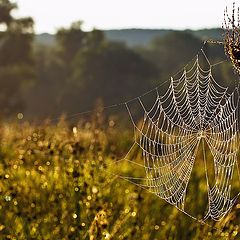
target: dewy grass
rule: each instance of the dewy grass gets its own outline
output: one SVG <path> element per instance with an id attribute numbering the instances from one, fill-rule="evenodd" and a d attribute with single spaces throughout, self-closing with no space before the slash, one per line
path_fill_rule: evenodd
<path id="1" fill-rule="evenodd" d="M 193 220 L 180 212 L 154 195 L 112 174 L 121 165 L 115 164 L 118 154 L 122 154 L 123 150 L 127 152 L 127 147 L 132 136 L 132 131 L 118 131 L 112 123 L 104 131 L 95 123 L 80 123 L 73 127 L 63 122 L 55 126 L 46 125 L 38 126 L 32 126 L 28 124 L 19 125 L 12 123 L 1 123 L 0 139 L 1 143 L 0 152 L 1 159 L 0 166 L 0 191 L 1 195 L 0 202 L 0 239 L 108 239 L 194 239 L 239 239 L 239 204 L 236 205 L 228 216 L 218 223 L 208 222 L 214 227 L 221 229 L 221 231 Z M 201 156 L 198 155 L 188 191 L 190 195 L 196 195 L 195 200 L 187 199 L 190 209 L 204 209 L 206 188 L 202 182 L 204 178 L 204 171 L 202 171 Z M 138 174 L 137 170 L 126 163 L 123 172 Z"/>

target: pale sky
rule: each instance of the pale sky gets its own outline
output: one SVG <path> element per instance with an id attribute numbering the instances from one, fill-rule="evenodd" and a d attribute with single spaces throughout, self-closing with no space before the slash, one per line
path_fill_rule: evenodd
<path id="1" fill-rule="evenodd" d="M 158 28 L 184 29 L 188 28 L 193 29 L 221 27 L 223 19 L 223 11 L 228 4 L 231 14 L 232 4 L 233 1 L 229 0 L 141 0 L 56 0 L 17 0 L 19 10 L 13 14 L 20 17 L 27 16 L 32 16 L 35 21 L 35 31 L 38 33 L 48 32 L 54 34 L 59 27 L 68 27 L 74 21 L 80 20 L 84 21 L 83 30 L 90 30 L 94 27 L 100 29 L 145 28 Z M 235 1 L 240 7 L 240 0 Z"/>

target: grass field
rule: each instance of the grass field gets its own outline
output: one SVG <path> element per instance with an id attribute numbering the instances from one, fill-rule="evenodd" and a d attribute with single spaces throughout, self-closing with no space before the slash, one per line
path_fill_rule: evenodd
<path id="1" fill-rule="evenodd" d="M 25 123 L 18 124 L 14 123 L 1 123 L 0 138 L 0 179 L 0 239 L 77 239 L 81 240 L 88 239 L 92 240 L 99 239 L 151 240 L 180 239 L 240 239 L 239 228 L 240 216 L 239 212 L 240 204 L 236 204 L 231 212 L 219 223 L 208 222 L 212 227 L 200 223 L 183 214 L 156 196 L 112 174 L 118 166 L 114 161 L 128 151 L 132 140 L 132 132 L 128 130 L 116 131 L 115 122 L 109 120 L 109 126 L 103 129 L 96 121 L 79 123 L 75 126 L 69 125 L 63 121 L 55 125 L 44 124 L 36 126 Z M 205 210 L 206 196 L 203 183 L 204 173 L 201 162 L 197 158 L 187 195 L 195 197 L 187 199 L 188 210 L 198 216 Z M 137 171 L 130 166 L 125 164 L 123 171 L 127 173 Z"/>

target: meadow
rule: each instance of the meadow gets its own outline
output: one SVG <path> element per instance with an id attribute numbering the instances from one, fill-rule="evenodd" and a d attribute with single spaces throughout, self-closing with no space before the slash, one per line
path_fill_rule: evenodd
<path id="1" fill-rule="evenodd" d="M 111 239 L 127 240 L 204 239 L 239 239 L 239 212 L 240 204 L 236 204 L 230 213 L 221 221 L 216 223 L 209 221 L 208 225 L 199 223 L 177 210 L 172 206 L 154 195 L 114 175 L 116 167 L 115 160 L 126 153 L 131 145 L 132 137 L 132 129 L 117 129 L 117 121 L 109 119 L 104 120 L 108 125 L 104 127 L 98 117 L 88 121 L 80 121 L 76 124 L 69 124 L 64 121 L 60 121 L 56 124 L 44 123 L 36 125 L 25 122 L 1 122 L 0 133 L 0 219 L 0 239 L 75 239 L 81 240 L 88 239 L 92 240 Z M 188 198 L 187 203 L 190 210 L 197 214 L 204 211 L 206 195 L 203 182 L 204 174 L 202 165 L 197 158 L 188 192 L 190 196 L 195 196 L 195 200 Z M 126 163 L 123 172 L 135 172 L 136 170 Z"/>

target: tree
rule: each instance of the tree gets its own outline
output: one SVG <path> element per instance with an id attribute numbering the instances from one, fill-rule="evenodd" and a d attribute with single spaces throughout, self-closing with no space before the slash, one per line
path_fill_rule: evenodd
<path id="1" fill-rule="evenodd" d="M 56 108 L 59 111 L 75 112 L 91 108 L 93 107 L 97 99 L 102 99 L 105 104 L 115 103 L 122 100 L 127 99 L 142 93 L 152 87 L 153 78 L 157 77 L 157 70 L 155 65 L 144 59 L 135 51 L 131 50 L 121 43 L 107 41 L 102 31 L 95 29 L 90 32 L 84 32 L 81 28 L 81 22 L 76 22 L 68 29 L 60 29 L 57 34 L 58 51 L 57 54 L 59 60 L 58 65 L 58 74 L 60 71 L 62 76 L 58 77 L 59 88 L 57 92 L 61 99 Z"/>
<path id="2" fill-rule="evenodd" d="M 194 57 L 202 45 L 202 41 L 186 31 L 173 31 L 163 37 L 155 38 L 148 49 L 138 49 L 138 51 L 143 57 L 156 64 L 158 68 L 161 73 L 161 77 L 163 81 L 170 77 L 171 75 L 175 73 L 180 69 L 190 60 Z"/>
<path id="3" fill-rule="evenodd" d="M 33 29 L 33 22 L 32 18 L 25 18 L 17 19 L 13 18 L 12 14 L 12 10 L 16 9 L 17 5 L 13 3 L 8 0 L 0 0 L 0 24 L 3 28 L 3 30 L 5 26 L 5 31 L 0 32 L 0 89 L 3 89 L 0 93 L 0 106 L 3 114 L 8 114 L 14 112 L 20 111 L 23 106 L 23 93 L 26 89 L 26 86 L 33 80 L 34 76 L 34 68 L 33 70 L 34 62 L 32 53 Z"/>
<path id="4" fill-rule="evenodd" d="M 57 44 L 54 49 L 39 48 L 36 55 L 37 76 L 38 82 L 34 90 L 34 97 L 32 94 L 31 109 L 33 109 L 33 103 L 39 102 L 36 97 L 41 95 L 43 89 L 45 94 L 44 99 L 40 102 L 49 103 L 38 107 L 38 113 L 42 113 L 46 116 L 49 112 L 52 115 L 62 113 L 72 113 L 91 109 L 94 107 L 97 100 L 101 99 L 105 105 L 111 104 L 126 100 L 143 93 L 153 87 L 154 80 L 158 75 L 158 70 L 154 64 L 140 56 L 137 52 L 118 42 L 109 42 L 105 37 L 102 31 L 95 29 L 89 32 L 84 32 L 81 27 L 81 22 L 76 22 L 71 25 L 69 29 L 62 28 L 57 32 L 56 39 Z"/>
<path id="5" fill-rule="evenodd" d="M 79 99 L 79 102 L 85 103 L 85 108 L 91 108 L 96 100 L 97 99 L 101 98 L 105 104 L 112 104 L 129 99 L 133 97 L 141 94 L 152 87 L 153 79 L 157 77 L 157 70 L 155 66 L 149 62 L 145 60 L 138 54 L 134 51 L 127 48 L 124 44 L 113 42 L 108 42 L 103 38 L 98 42 L 98 46 L 90 47 L 79 51 L 74 60 L 73 65 L 72 85 L 75 89 L 71 91 L 76 93 L 76 99 Z M 92 32 L 89 36 L 91 40 L 92 34 L 96 34 L 96 32 Z"/>
<path id="6" fill-rule="evenodd" d="M 16 9 L 17 5 L 16 4 L 11 2 L 8 0 L 0 0 L 0 24 L 5 25 L 5 24 L 8 25 L 13 21 L 13 17 L 11 15 L 11 11 L 15 9 Z"/>
<path id="7" fill-rule="evenodd" d="M 75 55 L 81 47 L 82 48 L 85 44 L 85 42 L 87 33 L 82 31 L 81 27 L 83 22 L 79 21 L 72 23 L 72 24 L 69 29 L 62 28 L 58 30 L 56 37 L 58 43 L 60 56 L 64 61 L 64 63 L 68 63 L 71 62 Z"/>

